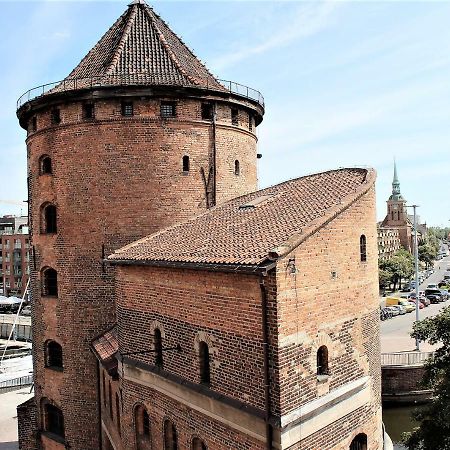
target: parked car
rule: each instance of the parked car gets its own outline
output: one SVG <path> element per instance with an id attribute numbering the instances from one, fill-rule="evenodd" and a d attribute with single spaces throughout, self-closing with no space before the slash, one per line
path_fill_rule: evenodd
<path id="1" fill-rule="evenodd" d="M 404 300 L 400 300 L 398 305 L 404 307 L 407 313 L 411 312 L 415 310 L 415 305 L 411 304 L 411 302 Z"/>
<path id="2" fill-rule="evenodd" d="M 429 294 L 425 296 L 427 297 L 425 298 L 429 299 L 431 304 L 436 304 L 440 302 L 440 296 L 435 294 Z"/>
<path id="3" fill-rule="evenodd" d="M 429 283 L 427 286 L 426 290 L 431 289 L 437 289 L 438 287 L 436 283 Z"/>
<path id="4" fill-rule="evenodd" d="M 440 291 L 444 299 L 444 301 L 448 300 L 449 293 L 447 289 L 440 289 Z"/>
<path id="5" fill-rule="evenodd" d="M 439 302 L 444 301 L 443 295 L 440 289 L 436 288 L 430 289 L 427 288 L 425 291 L 425 295 L 428 297 L 429 295 L 433 295 L 438 297 L 438 300 Z M 431 301 L 431 298 L 430 299 Z"/>
<path id="6" fill-rule="evenodd" d="M 419 298 L 419 309 L 423 309 L 426 306 L 424 301 L 423 300 Z M 408 301 L 414 305 L 415 308 L 415 303 L 416 301 L 415 296 L 414 298 L 410 298 Z M 429 300 L 428 303 L 429 305 Z"/>
<path id="7" fill-rule="evenodd" d="M 409 292 L 413 289 L 410 283 L 407 283 L 402 287 L 401 292 Z"/>
<path id="8" fill-rule="evenodd" d="M 407 312 L 403 309 L 405 308 L 398 308 L 398 305 L 394 305 L 396 306 L 389 306 L 385 308 L 387 309 L 391 312 L 392 316 L 396 316 L 399 315 L 401 310 L 405 312 L 401 313 L 404 314 Z"/>
<path id="9" fill-rule="evenodd" d="M 392 312 L 389 308 L 385 307 L 384 307 L 380 309 L 380 320 L 383 321 L 389 319 L 393 317 L 393 313 Z"/>

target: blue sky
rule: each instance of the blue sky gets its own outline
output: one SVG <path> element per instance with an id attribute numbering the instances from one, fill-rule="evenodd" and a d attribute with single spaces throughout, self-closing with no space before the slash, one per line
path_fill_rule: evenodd
<path id="1" fill-rule="evenodd" d="M 386 201 L 391 189 L 393 157 L 396 156 L 402 192 L 409 202 L 419 204 L 421 218 L 431 225 L 448 226 L 450 215 L 450 2 L 298 2 L 216 1 L 192 2 L 159 1 L 151 3 L 156 10 L 219 78 L 237 81 L 260 90 L 266 100 L 266 115 L 259 129 L 259 151 L 264 156 L 259 162 L 260 188 L 309 173 L 338 167 L 362 165 L 374 167 L 378 171 L 377 192 L 378 219 L 384 218 Z M 125 9 L 128 2 L 0 1 L 0 52 L 2 56 L 0 92 L 0 166 L 2 173 L 0 188 L 0 214 L 20 213 L 20 207 L 2 201 L 20 201 L 26 198 L 26 167 L 25 134 L 18 124 L 15 114 L 16 99 L 25 91 L 34 86 L 64 78 Z"/>

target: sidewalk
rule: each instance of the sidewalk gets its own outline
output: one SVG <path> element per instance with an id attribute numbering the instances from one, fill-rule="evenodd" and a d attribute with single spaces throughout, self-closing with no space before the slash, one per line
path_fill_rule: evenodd
<path id="1" fill-rule="evenodd" d="M 30 398 L 35 394 L 30 392 L 30 386 L 22 389 L 6 393 L 0 394 L 0 450 L 18 450 L 17 414 L 16 407 Z"/>

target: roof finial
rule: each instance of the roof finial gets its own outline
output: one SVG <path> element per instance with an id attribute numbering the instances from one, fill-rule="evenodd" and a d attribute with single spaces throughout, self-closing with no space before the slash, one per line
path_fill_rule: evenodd
<path id="1" fill-rule="evenodd" d="M 397 173 L 396 160 L 394 156 L 394 172 L 393 183 L 397 183 L 399 182 Z"/>
<path id="2" fill-rule="evenodd" d="M 144 0 L 132 0 L 132 2 L 127 6 L 130 6 L 138 4 L 147 5 L 146 1 Z"/>

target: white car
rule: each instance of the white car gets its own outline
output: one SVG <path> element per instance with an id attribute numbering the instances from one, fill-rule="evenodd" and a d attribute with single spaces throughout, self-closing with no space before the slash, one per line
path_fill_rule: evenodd
<path id="1" fill-rule="evenodd" d="M 432 283 L 428 284 L 426 289 L 438 289 L 438 285 L 435 283 Z"/>

